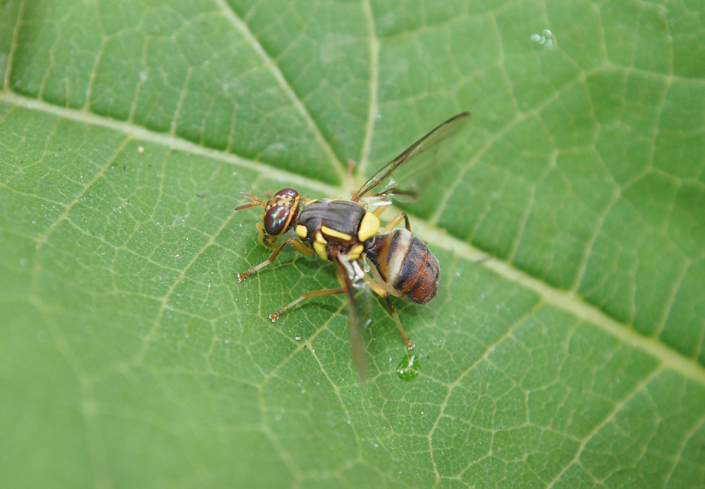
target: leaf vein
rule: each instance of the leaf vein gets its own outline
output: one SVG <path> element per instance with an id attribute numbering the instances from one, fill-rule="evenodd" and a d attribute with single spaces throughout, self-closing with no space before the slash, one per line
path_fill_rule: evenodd
<path id="1" fill-rule="evenodd" d="M 243 36 L 270 71 L 282 89 L 309 127 L 318 143 L 319 143 L 331 162 L 333 169 L 339 176 L 341 181 L 345 180 L 346 174 L 345 169 L 333 150 L 330 144 L 324 137 L 319 126 L 282 71 L 277 65 L 275 59 L 264 48 L 254 34 L 226 0 L 214 0 L 225 16 Z"/>
<path id="2" fill-rule="evenodd" d="M 448 391 L 440 406 L 439 414 L 429 432 L 428 437 L 429 451 L 436 478 L 436 482 L 434 488 L 440 483 L 441 477 L 438 471 L 434 455 L 434 450 L 432 442 L 434 433 L 438 427 L 440 420 L 445 417 L 445 409 L 451 396 L 455 389 L 472 370 L 483 361 L 486 360 L 495 347 L 511 336 L 525 321 L 528 318 L 534 315 L 539 309 L 546 304 L 542 301 L 536 301 L 538 302 L 518 320 L 501 336 L 493 343 L 487 346 L 484 353 L 474 362 L 463 371 L 453 383 L 448 386 Z M 492 436 L 495 436 L 493 431 Z"/>
<path id="3" fill-rule="evenodd" d="M 3 87 L 8 91 L 11 77 L 12 68 L 14 61 L 14 56 L 16 52 L 17 44 L 17 40 L 19 36 L 20 26 L 22 25 L 22 21 L 27 0 L 21 0 L 18 10 L 17 18 L 17 22 L 14 29 L 9 54 L 7 59 L 7 63 Z"/>
<path id="4" fill-rule="evenodd" d="M 156 132 L 128 122 L 120 121 L 104 117 L 88 112 L 56 106 L 46 102 L 18 95 L 8 91 L 0 92 L 0 100 L 30 110 L 40 110 L 58 117 L 76 122 L 114 130 L 124 133 L 132 138 L 161 145 L 167 148 L 176 149 L 189 153 L 210 158 L 264 174 L 270 179 L 288 184 L 305 186 L 327 195 L 335 195 L 339 194 L 339 188 L 270 166 L 261 162 L 249 159 L 233 154 L 205 147 L 178 137 Z"/>
<path id="5" fill-rule="evenodd" d="M 614 419 L 614 417 L 631 399 L 645 388 L 663 369 L 663 365 L 659 365 L 647 375 L 639 382 L 635 384 L 632 390 L 620 401 L 615 404 L 612 409 L 601 422 L 596 425 L 582 440 L 580 446 L 575 455 L 563 468 L 549 484 L 545 489 L 550 489 L 573 464 L 579 462 L 580 455 L 582 454 L 588 442 L 609 422 Z"/>
<path id="6" fill-rule="evenodd" d="M 376 26 L 373 11 L 370 0 L 362 0 L 363 10 L 368 25 L 369 35 L 370 63 L 369 102 L 368 115 L 359 165 L 359 174 L 365 176 L 368 167 L 374 128 L 378 110 L 379 74 L 379 61 L 380 41 L 376 33 Z"/>
<path id="7" fill-rule="evenodd" d="M 465 242 L 451 236 L 429 223 L 419 219 L 414 219 L 415 233 L 429 244 L 444 249 L 451 250 L 469 260 L 478 262 L 483 266 L 510 281 L 520 285 L 539 294 L 546 303 L 553 305 L 603 329 L 628 345 L 634 346 L 648 353 L 677 372 L 705 386 L 705 367 L 692 358 L 686 358 L 671 348 L 653 338 L 644 336 L 632 328 L 612 318 L 595 306 L 586 302 L 573 292 L 557 289 L 499 259 L 492 257 Z"/>
<path id="8" fill-rule="evenodd" d="M 236 210 L 234 208 L 229 215 L 225 218 L 219 227 L 201 249 L 193 257 L 176 278 L 174 282 L 162 299 L 160 308 L 149 332 L 143 341 L 142 347 L 131 363 L 138 366 L 144 358 L 151 342 L 156 335 L 157 330 L 161 322 L 161 318 L 167 307 L 169 299 L 183 279 L 188 271 L 195 262 L 201 257 L 202 253 L 213 245 L 220 234 L 226 227 L 235 214 Z"/>

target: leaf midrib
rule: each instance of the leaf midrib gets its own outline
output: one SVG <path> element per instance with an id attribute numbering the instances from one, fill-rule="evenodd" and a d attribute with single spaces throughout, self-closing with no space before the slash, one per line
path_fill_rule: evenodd
<path id="1" fill-rule="evenodd" d="M 648 353 L 658 359 L 661 364 L 705 386 L 705 368 L 694 359 L 687 358 L 652 337 L 646 337 L 627 325 L 617 321 L 594 306 L 586 302 L 574 292 L 561 290 L 547 284 L 514 267 L 509 263 L 498 259 L 449 234 L 428 221 L 414 218 L 415 233 L 434 247 L 452 252 L 469 261 L 473 261 L 510 281 L 535 292 L 544 302 L 569 312 L 584 321 L 592 323 L 623 341 Z M 128 122 L 118 121 L 100 116 L 87 111 L 60 107 L 3 90 L 0 94 L 0 100 L 26 109 L 37 110 L 65 119 L 85 124 L 116 130 L 136 139 L 145 141 L 231 164 L 235 166 L 266 174 L 269 179 L 293 186 L 299 185 L 332 197 L 344 195 L 348 192 L 347 184 L 336 187 L 259 162 L 228 153 L 204 147 L 175 136 L 155 132 Z"/>

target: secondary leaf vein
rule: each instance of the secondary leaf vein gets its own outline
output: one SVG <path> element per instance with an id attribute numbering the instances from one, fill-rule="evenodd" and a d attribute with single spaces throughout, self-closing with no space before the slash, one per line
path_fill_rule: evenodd
<path id="1" fill-rule="evenodd" d="M 264 48 L 243 20 L 237 14 L 232 7 L 226 0 L 215 0 L 216 4 L 220 7 L 225 16 L 237 29 L 243 36 L 260 58 L 264 64 L 270 71 L 278 83 L 280 87 L 288 97 L 301 116 L 303 117 L 318 143 L 320 144 L 332 164 L 333 169 L 339 176 L 342 182 L 346 177 L 346 172 L 343 165 L 335 154 L 330 144 L 324 137 L 318 125 L 315 121 L 305 105 L 286 78 L 281 70 L 277 65 L 274 59 Z"/>

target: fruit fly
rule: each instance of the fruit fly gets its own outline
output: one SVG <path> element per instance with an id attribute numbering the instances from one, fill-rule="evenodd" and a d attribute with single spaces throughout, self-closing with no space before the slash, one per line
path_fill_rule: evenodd
<path id="1" fill-rule="evenodd" d="M 470 113 L 462 112 L 436 127 L 383 167 L 353 194 L 351 199 L 323 199 L 309 200 L 290 188 L 281 190 L 266 200 L 247 193 L 241 194 L 251 201 L 237 206 L 236 211 L 258 206 L 265 208 L 261 223 L 257 223 L 259 243 L 273 251 L 268 259 L 238 276 L 240 282 L 273 262 L 286 245 L 292 245 L 301 255 L 318 257 L 335 264 L 341 288 L 308 291 L 268 317 L 275 322 L 283 313 L 305 299 L 329 295 L 346 294 L 349 302 L 348 315 L 353 361 L 358 371 L 361 382 L 365 380 L 366 368 L 362 332 L 366 323 L 360 315 L 358 292 L 370 289 L 385 299 L 388 308 L 408 349 L 413 349 L 415 345 L 408 338 L 390 296 L 396 296 L 408 301 L 421 304 L 429 303 L 437 293 L 440 271 L 438 260 L 421 240 L 412 234 L 408 217 L 403 211 L 393 219 L 382 229 L 379 217 L 394 199 L 402 201 L 416 199 L 414 192 L 397 188 L 399 184 L 417 185 L 434 165 L 439 143 L 458 133 L 469 121 Z M 368 276 L 365 270 L 371 270 L 373 278 Z M 404 220 L 405 228 L 397 228 Z"/>

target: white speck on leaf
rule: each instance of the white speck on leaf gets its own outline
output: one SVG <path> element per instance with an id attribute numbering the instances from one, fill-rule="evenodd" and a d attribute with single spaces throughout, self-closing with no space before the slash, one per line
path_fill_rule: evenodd
<path id="1" fill-rule="evenodd" d="M 541 34 L 535 33 L 530 36 L 531 40 L 538 43 L 542 45 L 548 49 L 552 49 L 555 43 L 554 38 L 552 31 L 548 29 L 544 29 Z"/>

